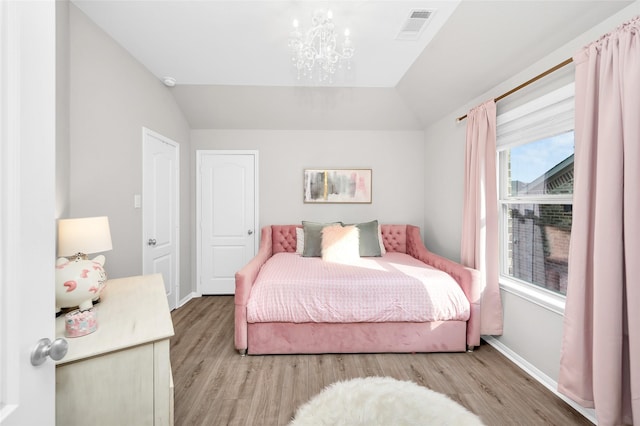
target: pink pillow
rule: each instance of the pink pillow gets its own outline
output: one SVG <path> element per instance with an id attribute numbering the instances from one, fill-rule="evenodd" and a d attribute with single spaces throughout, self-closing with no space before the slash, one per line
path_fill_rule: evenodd
<path id="1" fill-rule="evenodd" d="M 325 226 L 322 230 L 322 259 L 325 261 L 339 263 L 347 263 L 359 259 L 359 230 L 355 225 L 347 226 L 337 225 Z"/>

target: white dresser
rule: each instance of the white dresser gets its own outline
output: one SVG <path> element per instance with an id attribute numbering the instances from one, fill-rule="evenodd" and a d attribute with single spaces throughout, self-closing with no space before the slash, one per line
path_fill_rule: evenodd
<path id="1" fill-rule="evenodd" d="M 66 338 L 69 344 L 68 354 L 56 364 L 56 424 L 61 426 L 82 425 L 173 425 L 173 385 L 170 360 L 169 340 L 174 331 L 161 274 L 109 280 L 101 296 L 101 301 L 96 305 L 98 326 L 96 331 L 88 335 L 75 338 Z M 56 319 L 56 337 L 64 337 L 64 315 Z"/>

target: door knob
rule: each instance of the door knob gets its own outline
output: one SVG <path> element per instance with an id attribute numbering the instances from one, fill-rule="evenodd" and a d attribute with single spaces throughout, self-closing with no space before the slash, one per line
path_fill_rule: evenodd
<path id="1" fill-rule="evenodd" d="M 68 348 L 68 342 L 62 338 L 55 339 L 52 343 L 49 338 L 42 338 L 34 348 L 31 354 L 31 365 L 38 366 L 43 364 L 48 356 L 57 361 L 61 359 L 66 355 Z"/>
<path id="2" fill-rule="evenodd" d="M 248 230 L 248 235 L 252 235 L 253 233 L 253 231 L 252 230 Z"/>
<path id="3" fill-rule="evenodd" d="M 148 241 L 148 245 L 151 246 L 155 246 L 156 244 L 156 239 L 149 239 Z"/>

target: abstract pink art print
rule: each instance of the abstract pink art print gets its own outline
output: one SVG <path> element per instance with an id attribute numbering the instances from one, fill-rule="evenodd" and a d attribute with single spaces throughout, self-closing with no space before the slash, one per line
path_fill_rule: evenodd
<path id="1" fill-rule="evenodd" d="M 304 172 L 304 203 L 372 203 L 372 173 L 371 169 L 306 169 Z"/>

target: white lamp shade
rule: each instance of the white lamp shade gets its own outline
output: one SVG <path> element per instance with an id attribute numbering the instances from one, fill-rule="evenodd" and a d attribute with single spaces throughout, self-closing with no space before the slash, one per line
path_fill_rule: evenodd
<path id="1" fill-rule="evenodd" d="M 103 216 L 101 217 L 95 217 L 68 219 L 62 219 L 58 221 L 58 256 L 72 256 L 79 253 L 88 254 L 104 252 L 112 249 L 112 244 L 108 217 Z"/>

